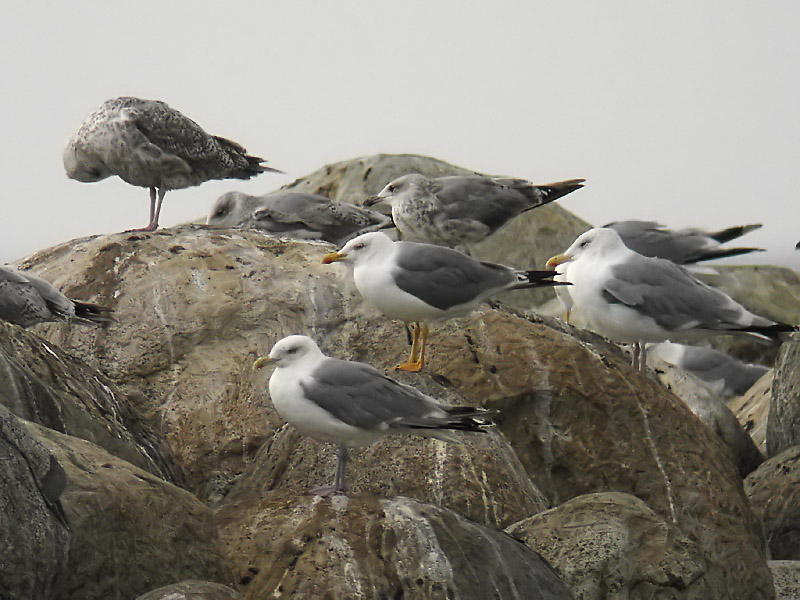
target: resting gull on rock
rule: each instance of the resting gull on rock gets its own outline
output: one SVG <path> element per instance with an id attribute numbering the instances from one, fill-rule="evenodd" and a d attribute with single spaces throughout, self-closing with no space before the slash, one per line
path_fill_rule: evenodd
<path id="1" fill-rule="evenodd" d="M 720 246 L 726 242 L 735 239 L 760 228 L 762 224 L 755 224 L 736 226 L 714 232 L 707 232 L 695 229 L 670 230 L 655 222 L 648 221 L 629 220 L 609 223 L 603 227 L 614 229 L 620 236 L 627 247 L 645 256 L 663 258 L 679 264 L 689 264 L 765 250 L 753 247 L 735 247 L 727 248 Z"/>
<path id="2" fill-rule="evenodd" d="M 338 461 L 333 486 L 314 488 L 311 493 L 324 496 L 345 492 L 345 470 L 349 447 L 369 445 L 390 434 L 415 434 L 450 441 L 459 440 L 451 431 L 485 432 L 490 417 L 497 413 L 482 408 L 445 406 L 412 387 L 394 381 L 367 364 L 336 359 L 325 356 L 310 337 L 293 334 L 277 342 L 268 355 L 255 361 L 254 370 L 271 364 L 276 367 L 269 381 L 270 396 L 277 412 L 301 433 L 317 440 L 338 444 Z"/>
<path id="3" fill-rule="evenodd" d="M 343 261 L 354 266 L 354 281 L 361 295 L 389 318 L 415 323 L 413 342 L 409 360 L 395 368 L 407 371 L 418 372 L 424 364 L 429 321 L 446 319 L 467 314 L 490 296 L 504 290 L 561 285 L 551 279 L 556 275 L 555 271 L 523 271 L 500 265 L 479 261 L 452 249 L 434 245 L 402 241 L 395 242 L 383 232 L 371 232 L 352 239 L 338 252 L 330 253 L 323 258 L 324 263 Z"/>
<path id="4" fill-rule="evenodd" d="M 289 191 L 280 191 L 262 196 L 253 196 L 238 192 L 229 192 L 219 197 L 212 208 L 206 223 L 213 226 L 241 227 L 294 238 L 323 240 L 338 245 L 361 233 L 392 226 L 391 218 L 376 211 L 333 200 L 317 194 Z"/>
<path id="5" fill-rule="evenodd" d="M 245 148 L 225 138 L 209 135 L 196 123 L 163 102 L 129 97 L 121 97 L 107 101 L 91 113 L 69 141 L 62 157 L 67 176 L 81 182 L 96 182 L 114 175 L 135 186 L 150 188 L 150 222 L 142 231 L 157 230 L 162 201 L 167 191 L 195 186 L 209 180 L 222 179 L 247 179 L 266 171 L 281 172 L 261 164 L 265 160 L 247 154 Z"/>
<path id="6" fill-rule="evenodd" d="M 112 310 L 98 305 L 71 299 L 58 290 L 48 282 L 35 276 L 5 267 L 0 267 L 0 319 L 25 328 L 44 322 L 72 321 L 82 324 L 102 324 L 112 322 L 111 314 Z"/>
<path id="7" fill-rule="evenodd" d="M 407 174 L 391 182 L 376 196 L 365 201 L 366 206 L 382 201 L 391 205 L 393 219 L 404 240 L 421 242 L 454 247 L 481 241 L 496 231 L 511 219 L 522 213 L 553 201 L 583 187 L 584 179 L 577 179 L 542 185 L 535 185 L 522 179 L 498 178 L 476 175 L 429 178 L 420 174 Z"/>
<path id="8" fill-rule="evenodd" d="M 645 369 L 645 342 L 676 341 L 692 341 L 709 335 L 740 333 L 753 334 L 763 338 L 778 339 L 798 329 L 794 326 L 773 321 L 751 313 L 723 292 L 712 288 L 696 279 L 684 268 L 664 259 L 643 256 L 626 247 L 616 230 L 598 227 L 581 234 L 566 252 L 547 261 L 548 268 L 566 264 L 565 276 L 572 285 L 569 289 L 571 300 L 593 330 L 613 340 L 634 344 L 633 365 Z"/>

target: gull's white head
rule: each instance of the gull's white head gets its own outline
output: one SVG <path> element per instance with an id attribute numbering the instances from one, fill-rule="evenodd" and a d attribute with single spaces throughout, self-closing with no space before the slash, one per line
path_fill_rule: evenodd
<path id="1" fill-rule="evenodd" d="M 307 362 L 315 362 L 324 356 L 318 346 L 310 337 L 302 335 L 291 335 L 282 339 L 275 344 L 267 357 L 262 357 L 256 360 L 253 366 L 255 370 L 267 365 L 274 365 L 279 368 L 286 367 Z"/>
<path id="2" fill-rule="evenodd" d="M 229 192 L 220 196 L 213 205 L 207 219 L 207 224 L 217 226 L 235 226 L 240 225 L 247 216 L 250 208 L 248 200 L 253 197 L 240 192 Z"/>
<path id="3" fill-rule="evenodd" d="M 429 180 L 424 175 L 414 173 L 404 175 L 387 184 L 375 198 L 373 203 L 383 201 L 391 204 L 395 201 L 404 199 L 407 196 L 413 194 L 418 190 L 423 189 Z"/>
<path id="4" fill-rule="evenodd" d="M 348 262 L 354 265 L 372 260 L 377 257 L 381 257 L 392 251 L 394 242 L 386 233 L 380 232 L 370 232 L 356 237 L 350 240 L 341 250 L 327 254 L 321 261 L 325 264 L 329 264 L 333 262 L 342 261 Z"/>
<path id="5" fill-rule="evenodd" d="M 583 256 L 602 256 L 628 250 L 618 233 L 612 229 L 602 228 L 594 228 L 580 235 L 567 250 L 562 254 L 551 257 L 546 264 L 549 268 L 553 268 L 568 262 L 577 260 Z"/>

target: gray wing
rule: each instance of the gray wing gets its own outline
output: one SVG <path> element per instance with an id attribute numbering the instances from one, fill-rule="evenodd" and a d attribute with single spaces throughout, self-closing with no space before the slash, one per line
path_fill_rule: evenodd
<path id="1" fill-rule="evenodd" d="M 765 366 L 748 364 L 738 360 L 723 352 L 710 348 L 686 346 L 683 355 L 680 366 L 686 370 L 690 371 L 704 381 L 713 382 L 722 379 L 725 383 L 725 387 L 735 394 L 743 394 L 769 369 Z"/>
<path id="2" fill-rule="evenodd" d="M 393 272 L 395 283 L 402 290 L 441 310 L 468 303 L 487 296 L 494 292 L 510 287 L 518 281 L 515 272 L 505 266 L 479 262 L 457 251 L 444 247 L 406 242 L 397 242 L 398 251 L 396 257 L 397 265 Z"/>
<path id="3" fill-rule="evenodd" d="M 719 245 L 700 232 L 692 230 L 680 231 L 673 231 L 666 229 L 658 223 L 647 221 L 623 221 L 608 224 L 604 227 L 614 229 L 618 233 L 627 247 L 645 256 L 662 258 L 681 264 L 692 262 L 697 260 L 699 252 L 711 245 Z"/>
<path id="4" fill-rule="evenodd" d="M 658 325 L 670 331 L 680 331 L 697 327 L 714 330 L 735 330 L 753 323 L 767 325 L 770 321 L 756 317 L 721 291 L 712 288 L 694 278 L 683 268 L 667 260 L 633 255 L 629 260 L 612 268 L 612 276 L 603 287 L 602 294 L 608 302 L 624 304 L 655 320 Z"/>
<path id="5" fill-rule="evenodd" d="M 368 430 L 384 430 L 388 428 L 405 428 L 447 426 L 448 412 L 432 399 L 413 388 L 399 383 L 384 376 L 381 372 L 366 364 L 334 359 L 327 359 L 311 373 L 311 377 L 300 383 L 306 397 L 338 419 L 352 426 Z"/>
<path id="6" fill-rule="evenodd" d="M 0 318 L 11 323 L 26 327 L 41 322 L 68 318 L 69 312 L 72 306 L 68 299 L 49 284 L 43 280 L 35 279 L 13 270 L 0 267 Z M 44 289 L 53 302 L 44 297 L 40 289 Z M 70 304 L 67 308 L 64 303 L 64 299 Z"/>

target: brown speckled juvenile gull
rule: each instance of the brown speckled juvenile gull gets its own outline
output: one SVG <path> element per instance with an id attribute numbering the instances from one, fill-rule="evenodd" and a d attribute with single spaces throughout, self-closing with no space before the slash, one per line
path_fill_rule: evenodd
<path id="1" fill-rule="evenodd" d="M 6 267 L 0 267 L 0 319 L 26 328 L 38 323 L 52 321 L 73 321 L 85 324 L 95 323 L 99 324 L 111 322 L 110 309 L 94 304 L 74 300 L 69 298 L 46 281 L 27 273 L 23 273 Z"/>
<path id="2" fill-rule="evenodd" d="M 582 187 L 584 179 L 577 179 L 542 185 L 536 185 L 521 179 L 497 178 L 477 175 L 430 178 L 420 174 L 407 174 L 389 183 L 377 196 L 366 201 L 365 206 L 382 201 L 391 205 L 393 219 L 404 240 L 454 247 L 483 240 L 519 214 L 551 202 Z"/>
<path id="3" fill-rule="evenodd" d="M 140 230 L 150 231 L 157 230 L 162 201 L 167 190 L 187 188 L 215 179 L 247 179 L 266 171 L 281 172 L 261 164 L 265 160 L 247 154 L 245 148 L 232 141 L 208 134 L 196 123 L 163 102 L 129 97 L 121 97 L 107 101 L 88 117 L 69 141 L 63 156 L 64 166 L 68 177 L 83 182 L 95 182 L 114 175 L 133 185 L 150 188 L 150 223 Z"/>
<path id="4" fill-rule="evenodd" d="M 392 226 L 391 218 L 378 212 L 337 201 L 316 194 L 290 191 L 280 191 L 262 196 L 253 196 L 238 192 L 229 192 L 219 197 L 212 208 L 207 220 L 208 225 L 255 229 L 266 233 L 301 239 L 322 240 L 339 245 L 360 234 Z"/>

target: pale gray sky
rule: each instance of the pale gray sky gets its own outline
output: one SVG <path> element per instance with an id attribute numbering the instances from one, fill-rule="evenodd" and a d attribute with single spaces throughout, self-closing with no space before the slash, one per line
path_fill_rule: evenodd
<path id="1" fill-rule="evenodd" d="M 5 6 L 0 35 L 3 81 L 2 144 L 3 212 L 0 221 L 0 262 L 13 261 L 34 251 L 75 237 L 145 226 L 148 215 L 148 192 L 113 178 L 90 185 L 67 180 L 60 159 L 67 140 L 85 117 L 105 100 L 122 94 L 164 100 L 214 134 L 234 139 L 288 174 L 284 176 L 266 174 L 248 182 L 223 181 L 166 194 L 161 222 L 167 226 L 204 215 L 217 195 L 233 189 L 262 194 L 331 162 L 379 152 L 423 153 L 477 171 L 527 178 L 539 182 L 584 176 L 588 186 L 559 203 L 594 224 L 629 218 L 655 219 L 672 226 L 716 227 L 762 221 L 766 227 L 741 241 L 771 249 L 757 260 L 799 267 L 800 253 L 792 250 L 800 235 L 800 202 L 796 197 L 800 136 L 800 1 L 676 0 L 669 2 L 633 0 L 468 3 L 463 1 L 321 2 L 78 1 L 66 3 L 15 3 Z"/>

